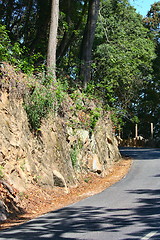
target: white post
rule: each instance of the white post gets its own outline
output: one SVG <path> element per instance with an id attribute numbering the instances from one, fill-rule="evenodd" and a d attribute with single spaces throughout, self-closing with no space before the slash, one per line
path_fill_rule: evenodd
<path id="1" fill-rule="evenodd" d="M 136 124 L 135 127 L 135 138 L 137 138 L 138 134 L 138 124 Z"/>
<path id="2" fill-rule="evenodd" d="M 151 139 L 153 139 L 153 123 L 151 123 Z"/>

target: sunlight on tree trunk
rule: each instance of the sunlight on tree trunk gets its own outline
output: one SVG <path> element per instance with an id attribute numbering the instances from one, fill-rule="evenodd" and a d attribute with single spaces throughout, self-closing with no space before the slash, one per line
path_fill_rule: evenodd
<path id="1" fill-rule="evenodd" d="M 51 15 L 50 29 L 49 36 L 48 46 L 47 61 L 47 65 L 48 73 L 53 75 L 53 78 L 55 82 L 56 80 L 56 55 L 57 37 L 58 22 L 59 12 L 59 0 L 52 0 Z"/>

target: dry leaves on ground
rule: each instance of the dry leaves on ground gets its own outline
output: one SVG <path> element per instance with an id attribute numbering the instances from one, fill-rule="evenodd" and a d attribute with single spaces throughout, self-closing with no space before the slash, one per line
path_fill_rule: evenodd
<path id="1" fill-rule="evenodd" d="M 106 177 L 102 177 L 93 173 L 88 173 L 80 180 L 78 185 L 69 189 L 68 193 L 62 188 L 47 189 L 47 190 L 38 186 L 32 185 L 30 187 L 25 193 L 21 193 L 19 197 L 20 197 L 21 201 L 21 207 L 26 211 L 22 214 L 17 216 L 13 215 L 12 218 L 8 219 L 7 221 L 0 225 L 0 229 L 3 229 L 23 223 L 31 219 L 39 216 L 45 213 L 61 208 L 90 196 L 91 196 L 100 192 L 112 185 L 124 177 L 128 172 L 131 166 L 132 160 L 128 159 L 123 159 L 118 162 L 110 169 L 109 173 Z"/>

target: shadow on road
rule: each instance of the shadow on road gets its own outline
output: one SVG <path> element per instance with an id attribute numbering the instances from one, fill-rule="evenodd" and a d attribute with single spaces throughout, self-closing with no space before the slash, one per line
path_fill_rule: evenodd
<path id="1" fill-rule="evenodd" d="M 139 189 L 139 190 L 132 191 L 134 190 L 129 191 L 130 194 L 136 194 L 137 197 L 136 198 L 138 203 L 140 203 L 140 206 L 134 209 L 132 209 L 133 215 L 131 216 L 133 224 L 136 222 L 137 222 L 144 225 L 145 227 L 145 233 L 143 230 L 142 232 L 140 231 L 133 233 L 130 234 L 129 233 L 130 237 L 123 240 L 127 240 L 135 238 L 133 239 L 140 239 L 139 236 L 142 236 L 148 233 L 149 232 L 155 231 L 159 231 L 160 221 L 160 190 L 144 189 Z M 160 232 L 159 235 L 156 235 L 156 239 L 160 239 Z M 145 196 L 147 195 L 148 197 Z"/>
<path id="2" fill-rule="evenodd" d="M 129 195 L 134 195 L 135 207 L 133 208 L 129 206 L 122 208 L 116 208 L 116 205 L 114 208 L 87 206 L 79 206 L 73 205 L 47 214 L 43 216 L 20 226 L 13 228 L 0 232 L 0 239 L 31 240 L 45 240 L 49 239 L 62 240 L 72 240 L 85 239 L 92 240 L 92 238 L 83 238 L 85 233 L 92 232 L 102 232 L 106 236 L 106 240 L 110 240 L 107 237 L 107 233 L 112 232 L 120 232 L 124 228 L 131 226 L 137 225 L 144 226 L 145 231 L 139 230 L 143 228 L 139 228 L 138 230 L 133 230 L 122 240 L 140 239 L 149 232 L 155 231 L 159 231 L 160 221 L 160 189 L 149 189 L 151 188 L 141 189 L 140 188 L 135 190 L 124 190 Z M 145 159 L 150 159 L 150 150 L 142 149 L 143 154 L 145 154 Z M 157 158 L 160 158 L 160 152 L 154 149 L 154 154 L 157 155 Z M 152 177 L 158 178 L 160 175 L 159 174 Z M 160 235 L 155 237 L 160 240 Z M 130 155 L 130 149 L 128 154 Z M 134 155 L 134 150 L 132 152 Z"/>
<path id="3" fill-rule="evenodd" d="M 73 238 L 79 233 L 91 232 L 98 231 L 105 232 L 121 231 L 121 229 L 127 226 L 137 224 L 135 223 L 143 224 L 146 230 L 132 233 L 129 234 L 128 238 L 122 240 L 141 239 L 138 237 L 142 236 L 149 231 L 153 231 L 158 229 L 160 225 L 160 190 L 144 189 L 139 189 L 141 190 L 129 191 L 127 193 L 136 195 L 135 199 L 140 205 L 136 208 L 132 209 L 128 208 L 118 209 L 110 209 L 98 207 L 92 207 L 88 206 L 84 207 L 69 207 L 55 211 L 33 221 L 31 221 L 16 228 L 12 228 L 0 233 L 0 239 L 28 239 L 26 240 L 35 239 L 57 239 L 55 240 L 70 239 L 74 240 L 82 238 Z M 65 237 L 66 232 L 74 236 L 71 238 Z M 150 196 L 146 198 L 146 194 Z"/>
<path id="4" fill-rule="evenodd" d="M 64 234 L 69 233 L 73 234 L 80 233 L 84 233 L 90 231 L 112 231 L 113 229 L 118 231 L 119 228 L 123 227 L 124 224 L 132 224 L 125 220 L 121 221 L 121 219 L 110 216 L 107 214 L 108 210 L 104 208 L 98 207 L 93 207 L 88 206 L 84 207 L 70 207 L 62 209 L 55 211 L 36 220 L 28 222 L 28 223 L 15 228 L 4 231 L 4 236 L 1 232 L 0 238 L 7 239 L 28 239 L 26 240 L 33 239 L 57 239 L 55 240 L 70 239 L 75 240 L 79 238 L 65 238 Z M 107 225 L 110 224 L 110 227 Z"/>
<path id="5" fill-rule="evenodd" d="M 140 160 L 147 160 L 160 159 L 160 149 L 152 148 L 154 149 L 148 148 L 132 148 L 134 147 L 127 148 L 123 147 L 125 148 L 120 148 L 120 153 L 121 151 L 122 156 L 127 157 L 132 157 L 133 159 Z"/>

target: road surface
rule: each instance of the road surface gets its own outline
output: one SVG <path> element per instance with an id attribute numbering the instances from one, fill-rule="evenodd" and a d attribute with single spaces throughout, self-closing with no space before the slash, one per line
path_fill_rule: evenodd
<path id="1" fill-rule="evenodd" d="M 134 158 L 133 164 L 131 169 L 127 176 L 120 181 L 109 188 L 98 194 L 56 211 L 51 212 L 20 226 L 16 227 L 0 232 L 0 240 L 4 240 L 8 239 L 15 240 L 46 240 L 50 239 L 59 240 L 130 240 L 138 239 L 141 240 L 151 240 L 160 239 L 160 149 L 137 149 L 131 148 L 129 149 L 121 149 L 122 152 Z"/>

